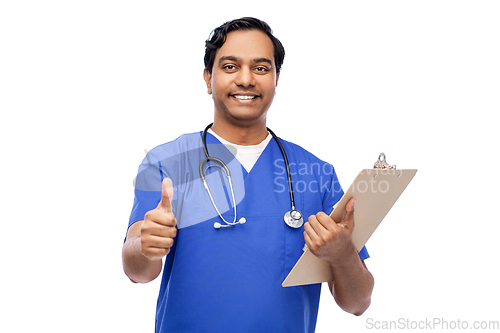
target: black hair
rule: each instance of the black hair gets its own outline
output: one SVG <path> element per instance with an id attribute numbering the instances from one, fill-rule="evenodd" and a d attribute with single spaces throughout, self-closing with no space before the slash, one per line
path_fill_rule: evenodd
<path id="1" fill-rule="evenodd" d="M 274 59 L 276 67 L 276 72 L 279 73 L 285 56 L 285 51 L 283 46 L 279 40 L 273 35 L 272 30 L 267 23 L 258 19 L 251 17 L 245 17 L 229 21 L 228 21 L 212 31 L 208 39 L 205 43 L 205 55 L 204 59 L 205 69 L 211 74 L 217 50 L 220 49 L 226 40 L 228 33 L 237 30 L 250 30 L 255 29 L 266 33 L 273 43 L 274 49 Z"/>

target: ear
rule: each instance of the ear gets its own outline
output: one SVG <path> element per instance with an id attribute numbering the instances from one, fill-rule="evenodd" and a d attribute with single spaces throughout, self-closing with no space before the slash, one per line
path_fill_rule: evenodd
<path id="1" fill-rule="evenodd" d="M 204 79 L 206 83 L 207 87 L 207 93 L 211 95 L 212 93 L 211 83 L 211 79 L 212 75 L 209 73 L 207 69 L 204 69 L 203 76 Z"/>
<path id="2" fill-rule="evenodd" d="M 278 72 L 276 75 L 276 85 L 277 87 L 278 83 L 280 73 Z"/>

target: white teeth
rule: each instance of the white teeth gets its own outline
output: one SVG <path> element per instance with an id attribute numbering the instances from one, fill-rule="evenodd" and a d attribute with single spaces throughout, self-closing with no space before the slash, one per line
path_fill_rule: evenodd
<path id="1" fill-rule="evenodd" d="M 254 99 L 256 96 L 239 95 L 238 95 L 234 95 L 235 98 L 243 100 L 247 100 Z"/>

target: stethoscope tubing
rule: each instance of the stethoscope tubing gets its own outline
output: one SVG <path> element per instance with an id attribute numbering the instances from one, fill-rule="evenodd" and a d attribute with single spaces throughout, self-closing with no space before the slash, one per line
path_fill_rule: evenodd
<path id="1" fill-rule="evenodd" d="M 286 170 L 287 174 L 287 180 L 289 191 L 291 203 L 292 210 L 295 210 L 295 205 L 293 189 L 288 159 L 284 148 L 281 142 L 272 130 L 266 127 L 267 130 L 275 140 L 278 145 L 283 157 Z M 213 123 L 210 123 L 204 130 L 202 136 L 202 140 L 204 152 L 206 157 L 200 165 L 200 176 L 205 180 L 205 176 L 202 171 L 202 167 L 204 163 L 210 160 L 214 161 L 220 164 L 224 168 L 226 175 L 230 175 L 229 169 L 227 167 L 224 162 L 217 158 L 210 156 L 208 152 L 206 141 L 206 137 L 208 129 L 212 127 Z"/>
<path id="2" fill-rule="evenodd" d="M 219 229 L 222 226 L 231 226 L 237 224 L 244 223 L 246 219 L 242 218 L 239 222 L 236 222 L 236 205 L 233 187 L 232 184 L 230 171 L 226 164 L 220 159 L 215 157 L 211 157 L 209 154 L 206 142 L 206 136 L 209 129 L 214 123 L 210 123 L 203 131 L 202 138 L 203 149 L 206 157 L 201 162 L 199 168 L 200 176 L 215 208 L 218 214 L 227 225 L 221 225 L 217 223 L 214 226 Z M 224 170 L 229 180 L 234 207 L 234 220 L 232 223 L 225 220 L 222 216 L 216 205 L 206 182 L 206 177 L 205 173 L 209 166 L 203 171 L 203 166 L 210 161 L 216 162 L 213 166 L 218 166 Z M 274 132 L 267 127 L 266 128 L 278 145 L 283 157 L 287 175 L 287 179 L 291 203 L 292 210 L 286 213 L 284 218 L 286 223 L 293 228 L 298 228 L 303 224 L 302 215 L 295 207 L 294 195 L 288 159 L 284 148 L 281 142 Z M 298 218 L 292 216 L 297 214 Z"/>
<path id="3" fill-rule="evenodd" d="M 283 156 L 285 166 L 287 174 L 287 178 L 288 184 L 291 203 L 292 210 L 295 210 L 295 204 L 293 190 L 292 182 L 291 177 L 291 173 L 289 168 L 289 164 L 286 153 L 279 139 L 272 130 L 270 130 L 267 126 L 266 128 L 275 140 L 279 147 Z"/>

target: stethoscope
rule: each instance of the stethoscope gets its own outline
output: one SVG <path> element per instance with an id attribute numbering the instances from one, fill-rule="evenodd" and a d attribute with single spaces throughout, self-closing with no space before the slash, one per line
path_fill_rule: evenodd
<path id="1" fill-rule="evenodd" d="M 225 224 L 217 222 L 214 223 L 214 228 L 227 227 L 245 223 L 246 219 L 243 217 L 237 221 L 237 216 L 236 205 L 233 186 L 229 169 L 223 161 L 218 158 L 209 156 L 206 141 L 207 130 L 214 124 L 210 123 L 203 131 L 202 138 L 203 147 L 206 158 L 201 161 L 199 168 L 200 177 L 202 180 L 214 207 L 220 217 Z M 211 167 L 218 167 L 224 170 L 229 183 L 234 209 L 234 217 L 233 222 L 226 221 L 218 209 L 216 205 L 206 181 L 206 170 Z M 293 228 L 300 228 L 303 224 L 303 218 L 301 212 L 295 209 L 295 204 L 290 170 L 288 160 L 284 149 L 280 141 L 273 131 L 267 128 L 268 132 L 272 135 L 279 147 L 285 163 L 286 170 L 291 203 L 291 210 L 285 213 L 284 220 L 287 225 Z M 212 161 L 218 164 L 209 165 L 204 170 L 203 167 L 208 161 Z"/>

